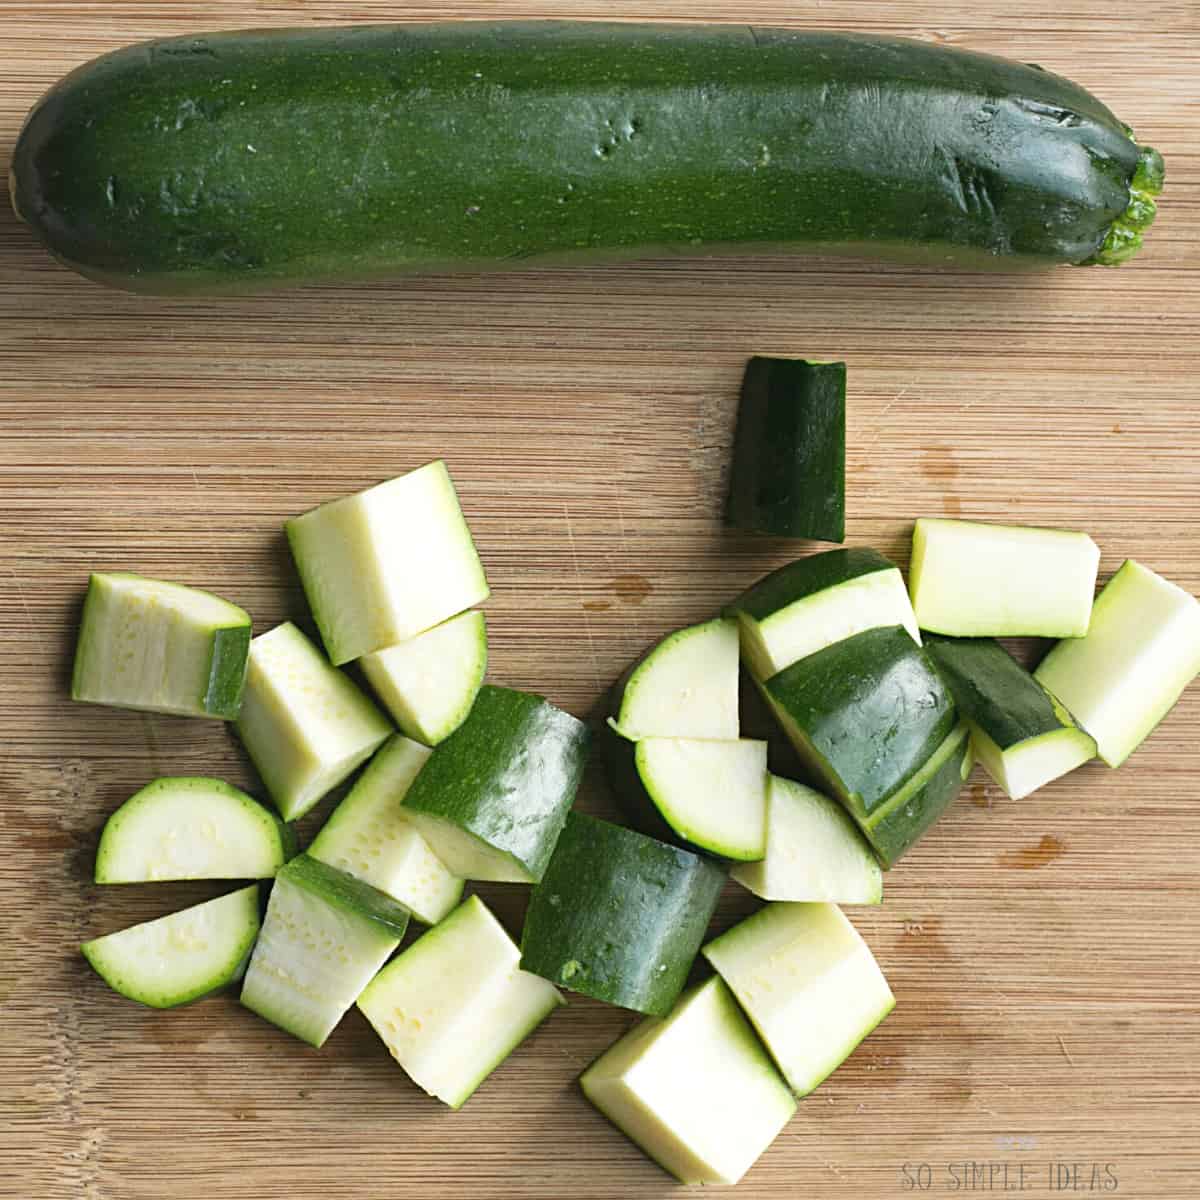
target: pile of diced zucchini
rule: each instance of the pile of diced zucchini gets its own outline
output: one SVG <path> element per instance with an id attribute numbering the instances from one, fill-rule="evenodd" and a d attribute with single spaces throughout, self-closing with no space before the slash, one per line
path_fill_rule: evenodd
<path id="1" fill-rule="evenodd" d="M 411 1080 L 454 1109 L 573 991 L 643 1016 L 580 1077 L 587 1099 L 683 1183 L 735 1183 L 779 1133 L 798 1106 L 890 1011 L 895 999 L 869 948 L 839 906 L 882 903 L 883 876 L 952 805 L 976 757 L 1008 796 L 1020 798 L 1098 755 L 1113 767 L 1128 758 L 1200 670 L 1200 603 L 1138 563 L 1126 562 L 1092 604 L 1100 551 L 1086 534 L 925 519 L 916 522 L 908 586 L 896 565 L 870 548 L 835 549 L 794 560 L 755 583 L 714 619 L 669 634 L 631 668 L 612 691 L 610 719 L 596 731 L 610 781 L 629 819 L 623 826 L 573 810 L 592 731 L 540 696 L 486 683 L 485 576 L 445 464 L 437 462 L 287 522 L 287 535 L 320 640 L 288 622 L 253 637 L 245 611 L 204 591 L 124 574 L 93 575 L 86 598 L 72 684 L 76 700 L 232 722 L 276 811 L 221 780 L 176 776 L 149 782 L 108 819 L 95 861 L 97 883 L 207 879 L 272 880 L 263 916 L 258 885 L 86 943 L 83 954 L 117 992 L 155 1008 L 182 1004 L 242 979 L 241 1003 L 316 1048 L 355 1004 Z M 747 474 L 754 438 L 781 427 L 767 409 L 796 385 L 844 419 L 844 372 L 777 370 L 757 359 L 731 496 L 730 519 L 804 531 L 841 540 L 842 504 L 825 504 L 808 525 L 793 510 L 816 501 L 808 475 L 789 469 L 790 507 Z M 741 736 L 738 675 L 745 669 L 803 763 L 803 781 L 770 772 L 767 742 Z M 519 946 L 466 883 L 498 880 L 532 886 Z M 766 902 L 748 918 L 704 944 L 719 897 L 729 878 Z M 291 825 L 367 764 L 302 854 Z M 1061 638 L 1032 675 L 995 638 L 1013 634 Z M 700 955 L 716 973 L 687 988 Z M 341 668 L 356 661 L 376 700 Z M 429 927 L 401 949 L 411 921 Z M 795 428 L 830 428 L 828 416 Z"/>

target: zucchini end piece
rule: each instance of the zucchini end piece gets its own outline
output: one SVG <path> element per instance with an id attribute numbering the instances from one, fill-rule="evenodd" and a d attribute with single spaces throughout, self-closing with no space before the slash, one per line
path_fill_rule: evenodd
<path id="1" fill-rule="evenodd" d="M 1154 198 L 1161 193 L 1165 176 L 1165 166 L 1161 154 L 1151 146 L 1139 144 L 1139 160 L 1130 184 L 1129 202 L 1124 212 L 1114 221 L 1100 246 L 1092 256 L 1080 265 L 1119 266 L 1134 257 L 1142 246 L 1145 233 L 1155 219 L 1157 208 Z"/>

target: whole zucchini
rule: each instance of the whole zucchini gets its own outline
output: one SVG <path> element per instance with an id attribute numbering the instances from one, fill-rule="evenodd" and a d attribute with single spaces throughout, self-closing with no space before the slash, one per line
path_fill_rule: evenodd
<path id="1" fill-rule="evenodd" d="M 12 190 L 16 209 L 55 255 L 77 270 L 112 285 L 147 292 L 209 291 L 516 262 L 598 261 L 664 252 L 762 251 L 854 254 L 964 267 L 1120 262 L 1137 250 L 1162 179 L 1162 162 L 1086 90 L 1032 65 L 901 39 L 725 25 L 695 26 L 544 22 L 368 26 L 313 30 L 235 32 L 151 42 L 104 55 L 65 78 L 33 109 L 16 148 Z"/>

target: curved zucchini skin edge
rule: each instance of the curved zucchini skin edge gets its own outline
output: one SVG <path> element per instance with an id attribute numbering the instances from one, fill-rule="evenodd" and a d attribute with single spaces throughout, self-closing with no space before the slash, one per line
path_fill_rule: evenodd
<path id="1" fill-rule="evenodd" d="M 300 854 L 290 860 L 280 873 L 293 883 L 318 897 L 331 906 L 342 910 L 356 917 L 370 921 L 397 939 L 404 937 L 410 918 L 410 912 L 389 895 L 343 871 L 305 854 Z"/>
<path id="2" fill-rule="evenodd" d="M 957 798 L 974 762 L 967 723 L 961 721 L 931 757 L 923 768 L 867 819 L 863 820 L 853 814 L 884 869 L 888 870 L 922 838 Z"/>
<path id="3" fill-rule="evenodd" d="M 252 290 L 308 282 L 365 279 L 410 271 L 629 259 L 664 252 L 836 253 L 978 269 L 1122 262 L 1138 250 L 1162 175 L 1161 160 L 1083 88 L 1050 73 L 994 57 L 902 39 L 725 25 L 677 26 L 566 22 L 457 22 L 312 30 L 242 31 L 157 41 L 125 48 L 84 65 L 51 89 L 30 114 L 16 148 L 10 188 L 16 212 L 60 261 L 101 283 L 152 294 Z M 881 96 L 895 123 L 878 121 Z"/>
<path id="4" fill-rule="evenodd" d="M 546 873 L 533 890 L 521 938 L 521 969 L 543 976 L 555 984 L 618 1006 L 661 1017 L 668 1013 L 682 991 L 727 876 L 712 860 L 574 810 L 569 816 Z"/>
<path id="5" fill-rule="evenodd" d="M 600 754 L 608 783 L 631 827 L 637 831 L 662 842 L 680 847 L 696 854 L 717 857 L 689 842 L 669 824 L 646 790 L 637 767 L 636 758 L 637 743 L 622 736 L 609 721 L 598 726 L 593 736 L 597 738 Z"/>
<path id="6" fill-rule="evenodd" d="M 218 901 L 228 901 L 231 896 L 246 895 L 254 914 L 253 922 L 245 929 L 242 941 L 236 948 L 239 957 L 230 960 L 227 971 L 210 986 L 201 986 L 172 995 L 158 1003 L 144 996 L 134 996 L 120 986 L 121 980 L 109 970 L 102 956 L 96 956 L 95 947 L 106 939 L 102 936 L 82 943 L 79 950 L 89 965 L 114 992 L 146 1007 L 160 1011 L 186 1006 L 220 993 L 243 978 L 261 930 L 264 888 L 256 882 L 208 901 L 201 902 L 165 915 L 157 920 L 164 921 L 181 915 L 191 909 L 198 909 Z M 145 925 L 156 924 L 155 920 L 139 923 Z"/>

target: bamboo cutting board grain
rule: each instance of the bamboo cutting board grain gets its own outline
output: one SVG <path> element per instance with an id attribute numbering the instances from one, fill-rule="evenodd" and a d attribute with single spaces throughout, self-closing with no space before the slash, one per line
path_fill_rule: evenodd
<path id="1" fill-rule="evenodd" d="M 210 587 L 251 609 L 258 631 L 305 612 L 279 529 L 285 517 L 443 454 L 449 461 L 491 578 L 492 679 L 541 691 L 581 716 L 649 640 L 704 615 L 790 553 L 786 543 L 728 536 L 717 523 L 741 366 L 752 352 L 844 358 L 849 364 L 849 540 L 904 557 L 912 517 L 939 514 L 1085 528 L 1101 543 L 1105 576 L 1130 554 L 1200 593 L 1200 11 L 1193 0 L 1161 0 L 1150 9 L 1091 0 L 950 5 L 901 0 L 615 4 L 239 2 L 0 0 L 0 155 L 7 159 L 25 110 L 61 72 L 134 38 L 226 27 L 404 18 L 576 16 L 754 21 L 904 34 L 1037 61 L 1094 89 L 1168 159 L 1168 188 L 1145 254 L 1130 268 L 982 278 L 833 262 L 660 262 L 602 270 L 416 280 L 223 302 L 146 300 L 105 292 L 52 264 L 6 211 L 0 217 L 0 745 L 0 952 L 0 1196 L 14 1200 L 344 1200 L 385 1196 L 644 1200 L 672 1193 L 672 1183 L 584 1104 L 573 1079 L 629 1023 L 628 1014 L 574 998 L 455 1115 L 411 1087 L 356 1013 L 315 1053 L 222 998 L 161 1015 L 111 995 L 76 954 L 79 941 L 215 893 L 202 885 L 97 889 L 89 877 L 104 816 L 157 773 L 214 773 L 253 786 L 250 768 L 223 726 L 71 705 L 65 681 L 87 571 L 118 567 Z M 878 1198 L 971 1191 L 1194 1197 L 1200 1172 L 1200 687 L 1119 774 L 1095 764 L 1017 804 L 976 774 L 950 816 L 888 879 L 885 906 L 852 913 L 895 987 L 898 1010 L 812 1098 L 738 1190 L 749 1198 Z M 519 888 L 484 889 L 514 933 L 524 904 Z M 582 803 L 611 815 L 599 776 L 591 774 Z M 751 906 L 731 889 L 719 913 L 724 926 Z"/>

